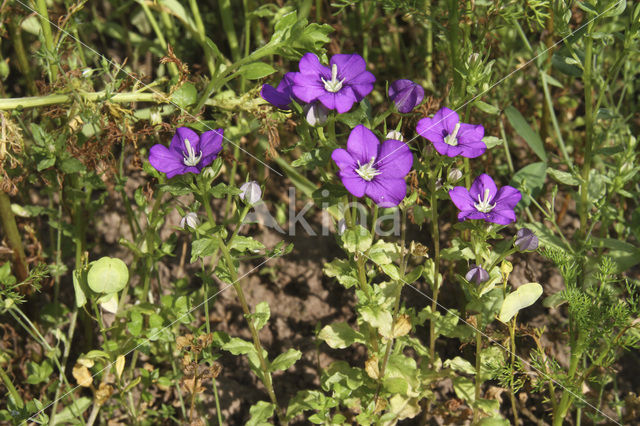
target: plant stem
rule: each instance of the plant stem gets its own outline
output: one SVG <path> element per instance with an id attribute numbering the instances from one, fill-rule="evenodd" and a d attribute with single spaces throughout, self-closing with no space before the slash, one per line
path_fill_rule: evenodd
<path id="1" fill-rule="evenodd" d="M 479 328 L 480 326 L 478 321 L 478 328 L 476 331 L 476 358 L 475 367 L 476 371 L 475 382 L 475 393 L 474 402 L 476 402 L 473 412 L 473 417 L 472 424 L 476 424 L 479 418 L 480 410 L 477 404 L 477 402 L 480 398 L 482 381 L 480 380 L 481 362 L 481 354 L 482 338 L 482 334 Z"/>
<path id="2" fill-rule="evenodd" d="M 261 344 L 258 333 L 251 318 L 251 312 L 246 301 L 243 289 L 238 277 L 237 272 L 229 251 L 222 238 L 219 238 L 219 247 L 226 262 L 233 286 L 235 290 L 239 301 L 242 307 L 252 338 L 253 342 L 263 375 L 262 379 L 272 403 L 276 408 L 277 415 L 282 425 L 287 425 L 285 414 L 278 404 L 272 383 L 271 374 L 263 353 L 264 351 Z"/>
<path id="3" fill-rule="evenodd" d="M 22 28 L 16 23 L 16 19 L 9 18 L 9 29 L 14 50 L 16 54 L 18 67 L 27 82 L 27 86 L 28 92 L 32 95 L 38 95 L 38 90 L 33 78 L 33 74 L 31 69 L 29 63 L 22 37 Z"/>
<path id="4" fill-rule="evenodd" d="M 19 282 L 25 281 L 28 277 L 29 273 L 25 255 L 19 230 L 15 221 L 15 217 L 11 209 L 11 202 L 9 197 L 4 191 L 0 191 L 0 219 L 2 223 L 2 226 L 5 231 L 9 245 L 13 252 L 13 262 L 14 272 Z"/>
<path id="5" fill-rule="evenodd" d="M 514 381 L 515 353 L 516 349 L 515 336 L 515 332 L 517 313 L 509 324 L 510 340 L 511 344 L 510 353 L 510 359 L 511 371 L 512 373 L 510 379 L 510 397 L 514 419 L 514 426 L 518 426 L 520 424 L 515 396 L 514 387 Z M 475 372 L 479 375 L 479 370 Z"/>
<path id="6" fill-rule="evenodd" d="M 93 92 L 78 91 L 68 95 L 62 94 L 16 98 L 0 99 L 0 110 L 12 110 L 20 108 L 31 108 L 72 102 L 78 96 L 84 100 L 93 102 L 102 101 L 106 101 L 119 103 L 140 102 L 166 103 L 170 100 L 160 93 L 143 93 L 133 92 L 112 94 L 108 94 L 105 91 Z"/>
<path id="7" fill-rule="evenodd" d="M 214 378 L 213 376 L 212 380 L 216 410 L 216 415 L 218 423 L 218 426 L 222 426 L 223 424 L 222 416 L 217 387 L 216 380 L 215 376 Z"/>
<path id="8" fill-rule="evenodd" d="M 235 31 L 233 20 L 233 13 L 230 0 L 219 0 L 218 3 L 222 19 L 222 26 L 227 37 L 227 40 L 231 51 L 231 55 L 234 62 L 238 61 L 240 58 L 240 48 Z M 189 1 L 195 3 L 195 0 L 191 0 Z"/>
<path id="9" fill-rule="evenodd" d="M 142 7 L 143 11 L 151 26 L 155 34 L 158 41 L 164 50 L 167 51 L 168 46 L 163 33 L 160 28 L 157 21 L 151 12 L 145 0 L 138 2 Z M 172 77 L 177 76 L 178 74 L 178 70 L 176 64 L 171 61 L 168 65 L 168 70 Z"/>
<path id="10" fill-rule="evenodd" d="M 21 411 L 25 405 L 19 393 L 13 384 L 10 378 L 0 364 L 0 377 L 4 383 L 10 395 L 14 402 Z"/>
<path id="11" fill-rule="evenodd" d="M 434 247 L 433 259 L 434 265 L 434 270 L 433 293 L 431 307 L 431 313 L 434 317 L 430 322 L 429 332 L 430 330 L 429 359 L 430 367 L 434 369 L 435 361 L 435 346 L 436 342 L 435 325 L 435 314 L 437 310 L 440 284 L 439 281 L 439 260 L 440 252 L 438 215 L 437 208 L 437 193 L 435 188 L 435 179 L 431 179 L 434 183 L 432 184 L 430 205 L 432 226 L 432 236 Z"/>
<path id="12" fill-rule="evenodd" d="M 49 20 L 48 10 L 47 9 L 46 0 L 36 0 L 36 9 L 39 16 L 41 26 L 45 42 L 45 46 L 49 54 L 54 54 L 55 50 L 54 42 Z M 50 81 L 52 84 L 56 82 L 58 75 L 58 66 L 47 58 L 48 65 L 49 65 Z"/>

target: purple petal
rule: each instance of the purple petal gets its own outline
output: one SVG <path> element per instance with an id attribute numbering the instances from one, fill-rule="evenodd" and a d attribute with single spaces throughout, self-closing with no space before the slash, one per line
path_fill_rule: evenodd
<path id="1" fill-rule="evenodd" d="M 387 178 L 380 176 L 376 176 L 372 181 L 367 184 L 365 193 L 380 207 L 384 208 L 397 206 L 403 200 L 406 195 L 406 183 L 403 178 Z"/>
<path id="2" fill-rule="evenodd" d="M 482 142 L 484 135 L 484 127 L 481 125 L 475 125 L 464 123 L 460 123 L 460 127 L 457 136 L 457 138 L 460 144 L 466 144 L 477 143 Z"/>
<path id="3" fill-rule="evenodd" d="M 410 80 L 397 80 L 392 83 L 389 88 L 389 96 L 392 101 L 394 101 L 399 112 L 404 113 L 408 113 L 420 103 L 421 103 L 424 97 L 424 90 L 422 87 Z"/>
<path id="4" fill-rule="evenodd" d="M 352 88 L 356 98 L 357 103 L 366 97 L 373 89 L 376 80 L 375 76 L 371 72 L 365 71 L 360 74 L 349 81 L 348 87 Z"/>
<path id="5" fill-rule="evenodd" d="M 378 157 L 378 151 L 380 144 L 374 133 L 363 125 L 361 124 L 352 129 L 347 142 L 347 150 L 355 160 L 360 162 L 361 165 L 365 164 Z"/>
<path id="6" fill-rule="evenodd" d="M 150 148 L 149 162 L 158 171 L 167 175 L 167 178 L 171 178 L 176 175 L 185 173 L 186 167 L 183 162 L 183 156 L 169 149 L 165 145 L 157 144 Z"/>
<path id="7" fill-rule="evenodd" d="M 433 119 L 439 121 L 437 122 L 442 122 L 443 127 L 447 132 L 447 134 L 451 134 L 454 130 L 457 123 L 460 121 L 457 112 L 448 108 L 443 107 L 434 115 Z"/>
<path id="8" fill-rule="evenodd" d="M 435 144 L 437 142 L 444 143 L 444 138 L 443 133 L 444 129 L 445 131 L 443 123 L 433 118 L 424 118 L 419 121 L 416 128 L 417 133 L 421 136 Z M 438 150 L 439 153 L 444 154 Z"/>
<path id="9" fill-rule="evenodd" d="M 356 101 L 356 97 L 351 87 L 345 86 L 340 91 L 333 93 L 327 91 L 323 89 L 324 93 L 317 98 L 326 108 L 335 110 L 339 113 L 343 113 L 348 112 Z"/>
<path id="10" fill-rule="evenodd" d="M 199 150 L 199 141 L 200 139 L 197 133 L 191 129 L 186 127 L 178 127 L 171 141 L 169 148 L 170 150 L 180 154 L 181 158 L 185 151 L 185 147 L 184 140 L 188 139 L 191 146 L 196 152 Z"/>
<path id="11" fill-rule="evenodd" d="M 475 201 L 471 198 L 469 191 L 465 188 L 461 186 L 457 186 L 452 189 L 448 192 L 452 201 L 461 212 L 476 211 L 474 204 Z"/>
<path id="12" fill-rule="evenodd" d="M 349 152 L 342 148 L 338 148 L 333 151 L 331 157 L 336 164 L 340 170 L 354 170 L 358 167 L 356 161 Z"/>
<path id="13" fill-rule="evenodd" d="M 341 180 L 346 189 L 353 195 L 358 198 L 363 196 L 368 183 L 358 175 L 352 170 L 350 171 L 342 171 L 338 173 Z"/>
<path id="14" fill-rule="evenodd" d="M 515 211 L 511 209 L 499 209 L 497 207 L 487 214 L 487 221 L 490 222 L 502 225 L 506 225 L 516 221 Z"/>
<path id="15" fill-rule="evenodd" d="M 330 60 L 330 70 L 334 64 L 337 65 L 338 73 L 338 79 L 340 80 L 344 79 L 346 83 L 350 83 L 350 81 L 366 71 L 366 63 L 360 55 L 354 54 L 335 54 Z"/>
<path id="16" fill-rule="evenodd" d="M 202 165 L 200 169 L 209 164 L 215 159 L 222 148 L 223 136 L 224 131 L 222 128 L 214 130 L 205 132 L 201 135 L 200 142 L 200 151 L 202 154 L 202 158 L 198 166 Z"/>
<path id="17" fill-rule="evenodd" d="M 447 144 L 443 141 L 432 141 L 434 147 L 439 154 L 448 156 L 449 157 L 455 157 L 461 154 L 464 150 L 464 148 L 460 146 L 454 146 Z"/>
<path id="18" fill-rule="evenodd" d="M 489 188 L 489 196 L 487 201 L 493 204 L 495 202 L 494 198 L 497 192 L 497 188 L 494 181 L 489 175 L 485 174 L 481 174 L 473 182 L 469 191 L 471 197 L 476 203 L 478 200 L 478 196 L 480 196 L 480 199 L 485 199 L 484 194 L 485 190 Z"/>
<path id="19" fill-rule="evenodd" d="M 268 84 L 263 84 L 260 94 L 262 98 L 271 104 L 281 109 L 286 110 L 290 109 L 289 105 L 291 102 L 291 96 L 278 90 L 274 88 Z"/>
<path id="20" fill-rule="evenodd" d="M 413 156 L 407 144 L 403 142 L 395 140 L 387 140 L 382 143 L 375 166 L 381 173 L 380 177 L 389 178 L 403 178 L 410 172 L 413 162 Z"/>
<path id="21" fill-rule="evenodd" d="M 502 187 L 498 190 L 496 195 L 493 201 L 496 205 L 495 209 L 509 209 L 513 210 L 520 200 L 522 196 L 520 191 L 513 187 L 507 185 Z"/>
<path id="22" fill-rule="evenodd" d="M 315 54 L 311 53 L 307 53 L 299 60 L 299 65 L 300 73 L 309 76 L 316 76 L 317 80 L 320 81 L 320 77 L 324 77 L 325 80 L 331 80 L 331 72 L 330 68 L 325 66 L 321 64 L 318 58 Z"/>

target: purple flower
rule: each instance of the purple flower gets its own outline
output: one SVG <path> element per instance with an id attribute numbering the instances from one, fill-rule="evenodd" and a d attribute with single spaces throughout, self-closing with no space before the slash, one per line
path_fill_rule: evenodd
<path id="1" fill-rule="evenodd" d="M 271 104 L 283 110 L 289 110 L 292 99 L 296 100 L 292 93 L 293 75 L 297 74 L 293 72 L 285 73 L 285 75 L 276 88 L 268 84 L 263 85 L 260 93 L 261 97 Z"/>
<path id="2" fill-rule="evenodd" d="M 483 269 L 481 265 L 477 265 L 473 264 L 470 269 L 465 276 L 465 279 L 470 282 L 474 282 L 476 284 L 481 284 L 489 279 L 489 273 L 484 269 Z"/>
<path id="3" fill-rule="evenodd" d="M 194 131 L 185 127 L 180 127 L 176 131 L 168 148 L 161 144 L 157 144 L 152 147 L 150 151 L 149 161 L 154 168 L 160 172 L 166 173 L 168 179 L 176 175 L 188 173 L 200 173 L 204 167 L 212 163 L 222 149 L 223 129 L 212 130 L 205 132 L 200 136 Z"/>
<path id="4" fill-rule="evenodd" d="M 510 186 L 505 186 L 498 190 L 492 178 L 486 174 L 482 174 L 474 180 L 469 191 L 460 185 L 448 191 L 452 201 L 460 210 L 457 218 L 461 221 L 469 219 L 480 219 L 497 224 L 506 225 L 516 220 L 514 209 L 521 198 L 521 193 L 516 189 Z"/>
<path id="5" fill-rule="evenodd" d="M 411 169 L 413 161 L 413 157 L 409 148 L 405 143 L 397 140 L 386 140 L 381 144 L 373 132 L 363 125 L 358 125 L 350 133 L 347 144 L 347 149 L 336 148 L 332 154 L 332 158 L 340 170 L 338 174 L 347 190 L 356 197 L 369 196 L 379 207 L 391 207 L 396 206 L 406 197 L 406 183 L 404 179 Z"/>
<path id="6" fill-rule="evenodd" d="M 398 111 L 402 113 L 408 113 L 422 102 L 424 95 L 424 89 L 419 85 L 410 80 L 404 79 L 393 81 L 389 87 L 389 92 L 388 90 L 389 97 L 395 104 Z"/>
<path id="7" fill-rule="evenodd" d="M 484 129 L 482 125 L 474 125 L 460 122 L 458 114 L 454 111 L 445 107 L 439 110 L 432 118 L 424 118 L 419 121 L 416 129 L 419 135 L 432 142 L 436 151 L 442 155 L 446 155 L 450 157 L 461 155 L 468 158 L 474 158 L 483 154 L 486 150 L 486 146 L 482 140 L 484 136 Z"/>
<path id="8" fill-rule="evenodd" d="M 330 61 L 330 67 L 322 65 L 316 55 L 312 53 L 307 53 L 301 59 L 299 63 L 300 72 L 293 75 L 293 94 L 304 102 L 310 103 L 316 100 L 320 101 L 326 108 L 344 113 L 350 110 L 355 102 L 359 102 L 372 91 L 375 78 L 370 72 L 366 71 L 366 64 L 363 58 L 356 54 L 338 54 L 333 56 Z"/>
<path id="9" fill-rule="evenodd" d="M 538 238 L 532 231 L 527 228 L 522 228 L 517 231 L 516 238 L 514 245 L 518 250 L 522 252 L 527 251 L 534 251 L 538 248 L 539 242 Z"/>

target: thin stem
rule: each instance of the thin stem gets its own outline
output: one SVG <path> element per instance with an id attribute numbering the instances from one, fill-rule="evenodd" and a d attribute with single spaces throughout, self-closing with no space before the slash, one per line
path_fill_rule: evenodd
<path id="1" fill-rule="evenodd" d="M 9 197 L 4 191 L 0 191 L 0 218 L 2 226 L 5 231 L 9 245 L 13 252 L 13 262 L 14 272 L 19 282 L 23 282 L 28 278 L 29 272 L 25 254 L 22 243 L 22 239 L 15 220 L 15 217 L 11 209 L 11 202 Z"/>
<path id="2" fill-rule="evenodd" d="M 120 103 L 141 102 L 167 103 L 170 100 L 159 93 L 141 93 L 135 92 L 111 94 L 104 91 L 92 92 L 77 91 L 69 95 L 61 94 L 16 98 L 0 99 L 0 110 L 12 110 L 20 108 L 29 108 L 68 103 L 76 100 L 78 96 L 83 100 L 92 102 L 105 101 Z"/>
<path id="3" fill-rule="evenodd" d="M 240 48 L 235 31 L 233 20 L 234 15 L 232 9 L 230 0 L 218 0 L 219 7 L 222 19 L 222 26 L 227 37 L 227 40 L 231 51 L 231 55 L 234 62 L 238 61 L 240 58 Z M 195 0 L 190 0 L 191 3 L 195 3 Z"/>
<path id="4" fill-rule="evenodd" d="M 49 54 L 53 55 L 55 51 L 54 42 L 47 9 L 46 0 L 36 0 L 36 9 L 38 13 L 45 42 L 45 46 Z M 51 58 L 46 58 L 49 66 L 50 82 L 53 83 L 57 80 L 58 74 L 58 67 L 55 62 L 48 61 Z"/>
<path id="5" fill-rule="evenodd" d="M 218 423 L 219 426 L 222 426 L 223 424 L 221 409 L 219 399 L 216 381 L 216 377 L 213 377 L 212 380 L 216 410 L 216 415 Z"/>
<path id="6" fill-rule="evenodd" d="M 480 380 L 481 360 L 482 334 L 479 328 L 476 331 L 476 358 L 475 367 L 476 371 L 475 382 L 475 397 L 474 401 L 478 401 L 480 398 L 482 381 Z M 473 411 L 473 419 L 472 424 L 476 424 L 479 418 L 480 410 L 476 404 Z M 481 325 L 478 322 L 478 327 Z"/>
<path id="7" fill-rule="evenodd" d="M 510 397 L 514 419 L 514 426 L 518 426 L 520 423 L 519 419 L 517 406 L 515 397 L 514 384 L 515 372 L 514 374 L 515 360 L 516 345 L 515 338 L 515 332 L 517 313 L 509 324 L 510 340 L 511 344 L 510 353 L 511 360 L 510 358 L 511 371 L 512 373 L 510 379 Z M 476 372 L 478 375 L 479 373 L 477 370 Z"/>
<path id="8" fill-rule="evenodd" d="M 432 236 L 434 248 L 433 258 L 434 266 L 434 271 L 433 294 L 431 306 L 431 313 L 434 317 L 430 322 L 430 327 L 429 362 L 432 369 L 435 364 L 435 346 L 436 342 L 435 323 L 435 314 L 437 309 L 440 284 L 439 279 L 439 272 L 440 242 L 437 205 L 437 193 L 435 189 L 435 184 L 432 184 L 430 202 L 432 229 Z M 434 182 L 435 182 L 435 179 L 430 179 Z"/>
<path id="9" fill-rule="evenodd" d="M 5 371 L 0 364 L 0 377 L 6 386 L 8 391 L 18 408 L 21 410 L 23 409 L 25 405 L 19 393 L 13 384 L 11 379 Z"/>
<path id="10" fill-rule="evenodd" d="M 31 95 L 35 95 L 39 92 L 33 78 L 33 74 L 28 59 L 22 37 L 22 28 L 16 23 L 16 19 L 9 18 L 9 30 L 11 35 L 11 39 L 16 55 L 18 67 L 20 71 L 27 81 L 27 89 Z"/>
<path id="11" fill-rule="evenodd" d="M 167 51 L 168 46 L 163 33 L 159 26 L 157 21 L 151 12 L 145 0 L 139 2 L 142 8 L 144 13 L 150 24 L 156 36 L 158 41 L 164 50 Z M 178 70 L 176 64 L 171 61 L 168 65 L 168 69 L 171 76 L 178 76 Z"/>
<path id="12" fill-rule="evenodd" d="M 261 344 L 258 333 L 251 318 L 251 312 L 248 305 L 232 259 L 229 250 L 221 237 L 219 239 L 219 246 L 231 277 L 232 284 L 236 292 L 239 301 L 242 307 L 252 338 L 261 369 L 263 382 L 266 388 L 270 398 L 276 409 L 277 415 L 282 425 L 288 425 L 283 411 L 278 404 L 272 383 L 271 374 L 263 353 L 264 351 Z"/>

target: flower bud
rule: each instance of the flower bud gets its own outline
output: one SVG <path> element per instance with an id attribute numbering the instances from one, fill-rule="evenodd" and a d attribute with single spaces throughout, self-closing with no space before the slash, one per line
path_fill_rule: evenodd
<path id="1" fill-rule="evenodd" d="M 346 230 L 346 221 L 343 219 L 342 219 L 338 222 L 337 227 L 337 231 L 338 235 L 342 235 Z"/>
<path id="2" fill-rule="evenodd" d="M 388 132 L 386 136 L 386 140 L 393 140 L 404 141 L 404 139 L 402 135 L 399 131 L 395 130 L 392 130 Z"/>
<path id="3" fill-rule="evenodd" d="M 327 121 L 328 111 L 320 102 L 313 102 L 305 105 L 303 109 L 307 123 L 312 126 L 324 125 Z"/>
<path id="4" fill-rule="evenodd" d="M 532 231 L 527 228 L 521 228 L 516 235 L 516 239 L 514 245 L 518 250 L 522 252 L 529 251 L 534 251 L 538 248 L 539 242 L 538 238 Z"/>
<path id="5" fill-rule="evenodd" d="M 463 176 L 462 172 L 458 169 L 454 168 L 453 169 L 452 168 L 448 174 L 447 179 L 448 183 L 455 183 L 459 181 Z"/>
<path id="6" fill-rule="evenodd" d="M 421 86 L 410 80 L 404 79 L 393 81 L 389 87 L 389 92 L 388 90 L 389 98 L 395 103 L 397 110 L 401 113 L 410 113 L 415 107 L 421 103 L 424 97 L 424 90 Z"/>
<path id="7" fill-rule="evenodd" d="M 149 120 L 150 124 L 154 125 L 158 125 L 162 123 L 163 121 L 162 116 L 159 110 L 160 109 L 152 108 L 150 112 Z"/>
<path id="8" fill-rule="evenodd" d="M 489 279 L 489 273 L 484 269 L 483 269 L 481 265 L 471 265 L 471 269 L 466 273 L 465 277 L 467 281 L 472 282 L 476 284 L 481 284 Z"/>
<path id="9" fill-rule="evenodd" d="M 189 212 L 181 219 L 180 223 L 180 227 L 184 228 L 182 229 L 187 229 L 187 227 L 190 227 L 194 229 L 198 226 L 200 225 L 200 221 L 198 218 L 197 214 L 193 212 Z"/>
<path id="10" fill-rule="evenodd" d="M 251 181 L 243 184 L 240 188 L 242 192 L 238 195 L 246 204 L 252 205 L 260 201 L 262 193 L 260 186 L 258 185 L 256 181 Z"/>

